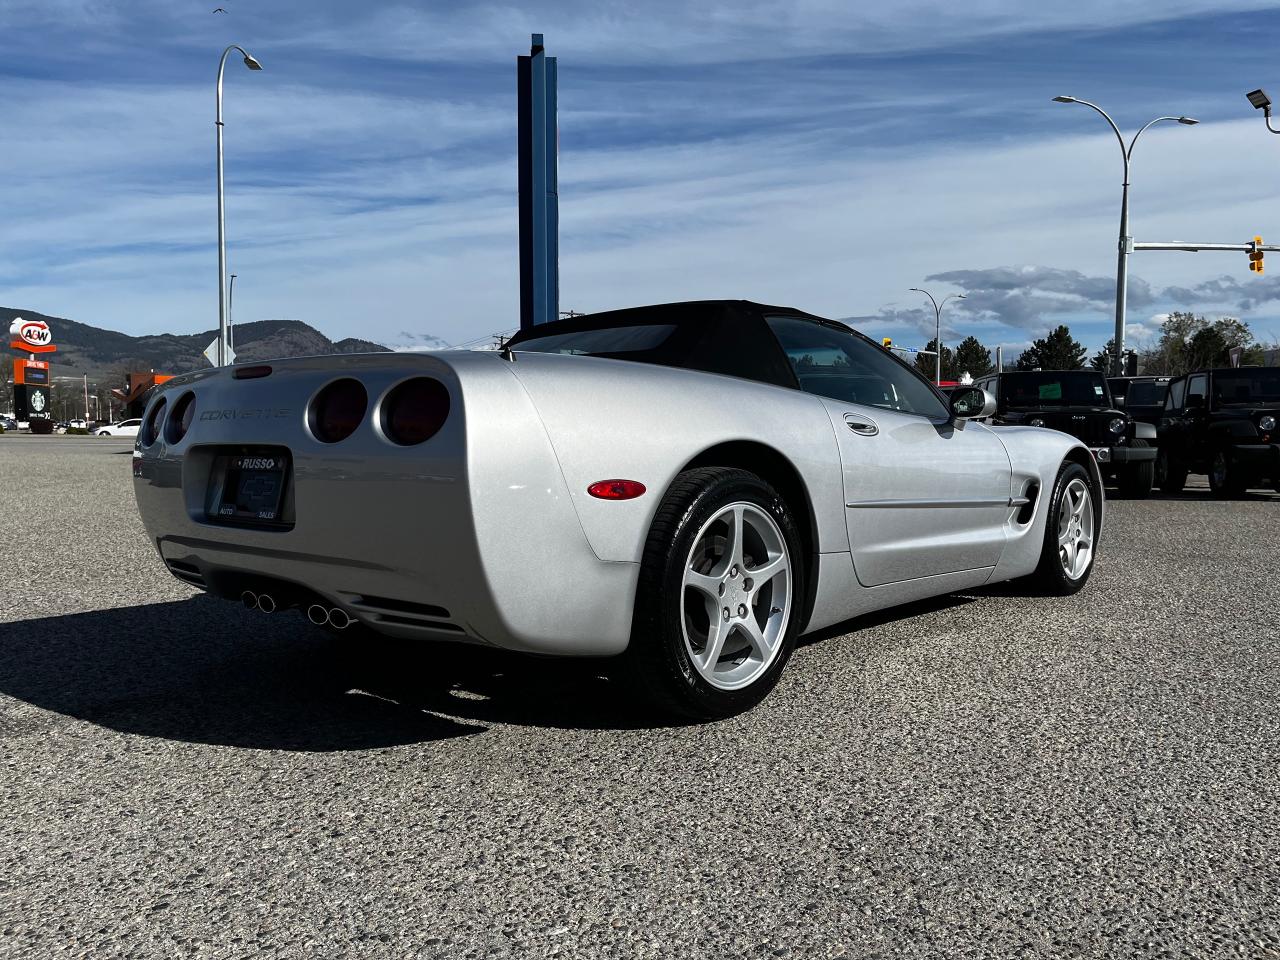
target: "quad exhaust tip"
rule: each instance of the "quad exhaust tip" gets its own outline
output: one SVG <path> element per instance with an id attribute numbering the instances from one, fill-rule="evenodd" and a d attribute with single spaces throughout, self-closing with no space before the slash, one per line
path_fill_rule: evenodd
<path id="1" fill-rule="evenodd" d="M 350 626 L 352 621 L 349 615 L 339 607 L 327 608 L 320 604 L 313 604 L 306 609 L 306 616 L 311 623 L 317 626 L 323 626 L 327 625 L 337 630 L 343 630 Z"/>
<path id="2" fill-rule="evenodd" d="M 277 604 L 272 596 L 266 593 L 260 594 L 247 590 L 241 594 L 241 600 L 246 609 L 255 610 L 269 614 L 274 612 L 277 608 Z"/>

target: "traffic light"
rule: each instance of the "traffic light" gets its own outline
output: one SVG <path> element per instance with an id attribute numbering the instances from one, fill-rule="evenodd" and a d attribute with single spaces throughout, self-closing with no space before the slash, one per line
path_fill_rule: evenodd
<path id="1" fill-rule="evenodd" d="M 892 348 L 892 337 L 882 337 L 882 344 L 883 348 L 888 349 Z"/>
<path id="2" fill-rule="evenodd" d="M 1263 240 L 1261 236 L 1255 236 L 1253 243 L 1253 248 L 1248 255 L 1250 260 L 1249 267 L 1250 270 L 1260 275 L 1264 273 L 1264 253 L 1261 248 L 1263 244 Z"/>

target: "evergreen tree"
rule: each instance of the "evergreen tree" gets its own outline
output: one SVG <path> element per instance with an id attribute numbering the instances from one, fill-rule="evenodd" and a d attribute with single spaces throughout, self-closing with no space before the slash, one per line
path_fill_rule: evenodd
<path id="1" fill-rule="evenodd" d="M 1105 375 L 1110 373 L 1114 359 L 1115 347 L 1115 342 L 1114 337 L 1107 341 L 1106 345 L 1094 355 L 1090 362 L 1090 367 L 1095 370 Z"/>
<path id="2" fill-rule="evenodd" d="M 942 380 L 955 380 L 957 375 L 954 352 L 944 344 L 942 350 L 941 376 Z M 915 364 L 916 369 L 930 381 L 934 380 L 936 359 L 934 355 L 921 353 L 916 355 Z M 931 339 L 926 346 L 925 350 L 937 351 L 936 339 Z"/>
<path id="3" fill-rule="evenodd" d="M 994 368 L 991 351 L 987 348 L 974 336 L 968 336 L 957 347 L 954 357 L 954 367 L 957 379 L 966 372 L 976 379 L 991 372 Z"/>
<path id="4" fill-rule="evenodd" d="M 1067 325 L 1060 325 L 1044 338 L 1034 341 L 1031 346 L 1018 357 L 1015 366 L 1017 370 L 1078 370 L 1083 368 L 1087 354 L 1087 349 L 1072 337 Z"/>

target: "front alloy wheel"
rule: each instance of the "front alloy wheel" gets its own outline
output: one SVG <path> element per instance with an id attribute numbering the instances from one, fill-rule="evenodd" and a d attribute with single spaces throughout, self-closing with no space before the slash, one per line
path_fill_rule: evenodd
<path id="1" fill-rule="evenodd" d="M 1097 493 L 1085 468 L 1077 462 L 1065 461 L 1060 468 L 1048 506 L 1045 532 L 1040 561 L 1032 578 L 1038 587 L 1050 594 L 1067 595 L 1075 593 L 1083 587 L 1093 570 L 1098 532 L 1098 524 L 1094 498 Z"/>
<path id="2" fill-rule="evenodd" d="M 1078 478 L 1073 478 L 1067 485 L 1059 506 L 1057 521 L 1058 555 L 1064 575 L 1073 581 L 1078 580 L 1089 570 L 1092 561 L 1094 533 L 1094 516 L 1092 496 L 1085 482 Z"/>

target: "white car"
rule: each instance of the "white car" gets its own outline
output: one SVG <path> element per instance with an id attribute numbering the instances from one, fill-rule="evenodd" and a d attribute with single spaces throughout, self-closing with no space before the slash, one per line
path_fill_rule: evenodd
<path id="1" fill-rule="evenodd" d="M 1105 510 L 1102 481 L 1089 448 L 1064 433 L 1026 426 L 986 427 L 997 400 L 979 388 L 959 386 L 947 400 L 912 367 L 846 325 L 788 308 L 736 300 L 650 306 L 552 322 L 519 332 L 502 352 L 386 353 L 282 360 L 202 371 L 169 380 L 151 400 L 132 463 L 136 498 L 149 539 L 177 579 L 264 613 L 294 608 L 316 626 L 340 632 L 356 627 L 415 643 L 468 642 L 544 655 L 620 657 L 608 668 L 666 712 L 708 720 L 748 710 L 771 690 L 800 636 L 891 606 L 1025 576 L 1050 596 L 1076 593 L 1089 579 Z"/>
<path id="2" fill-rule="evenodd" d="M 93 429 L 91 433 L 97 436 L 111 436 L 136 437 L 143 420 L 137 418 L 106 425 Z"/>

